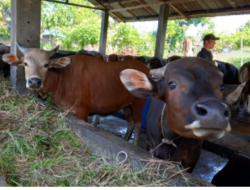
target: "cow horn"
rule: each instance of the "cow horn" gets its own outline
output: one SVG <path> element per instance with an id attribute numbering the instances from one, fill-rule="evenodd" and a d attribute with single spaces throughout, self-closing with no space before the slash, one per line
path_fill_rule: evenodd
<path id="1" fill-rule="evenodd" d="M 165 66 L 160 68 L 151 70 L 150 73 L 151 74 L 157 77 L 161 77 L 160 78 L 164 77 L 164 74 L 167 67 L 167 65 L 165 65 Z"/>
<path id="2" fill-rule="evenodd" d="M 59 45 L 53 49 L 49 51 L 47 51 L 50 58 L 52 56 L 56 53 L 57 53 L 58 49 L 59 49 L 60 45 Z"/>
<path id="3" fill-rule="evenodd" d="M 16 44 L 19 50 L 24 54 L 27 52 L 28 48 L 23 47 L 17 40 L 16 43 Z"/>

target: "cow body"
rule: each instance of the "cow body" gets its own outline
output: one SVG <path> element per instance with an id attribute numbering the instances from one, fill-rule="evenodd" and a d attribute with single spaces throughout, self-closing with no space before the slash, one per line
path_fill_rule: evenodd
<path id="1" fill-rule="evenodd" d="M 165 65 L 163 60 L 159 58 L 155 57 L 151 59 L 147 62 L 147 66 L 151 71 L 151 69 L 155 69 L 163 67 Z"/>
<path id="2" fill-rule="evenodd" d="M 246 84 L 244 89 L 242 95 L 240 102 L 241 106 L 245 109 L 248 114 L 250 114 L 250 62 L 249 62 L 242 64 L 242 67 L 240 67 L 239 72 L 239 81 L 240 83 L 244 83 L 245 82 Z"/>
<path id="3" fill-rule="evenodd" d="M 110 62 L 103 64 L 98 58 L 85 56 L 76 55 L 68 57 L 71 59 L 71 64 L 64 68 L 58 69 L 49 69 L 43 88 L 39 93 L 46 94 L 52 92 L 55 103 L 68 109 L 74 106 L 73 108 L 76 112 L 78 117 L 87 120 L 88 114 L 96 114 L 107 115 L 119 110 L 130 104 L 141 104 L 145 103 L 130 95 L 128 91 L 123 86 L 119 78 L 119 73 L 126 68 L 133 68 L 147 73 L 148 71 L 146 67 L 136 61 L 120 62 Z"/>
<path id="4" fill-rule="evenodd" d="M 124 55 L 122 61 L 129 60 L 133 60 L 134 58 L 134 57 L 130 55 L 126 55 L 125 57 Z"/>
<path id="5" fill-rule="evenodd" d="M 43 97 L 49 94 L 53 94 L 53 99 L 56 104 L 65 109 L 75 112 L 78 117 L 86 121 L 89 114 L 96 114 L 107 115 L 118 111 L 123 108 L 128 122 L 128 129 L 124 138 L 128 141 L 135 127 L 135 137 L 134 144 L 136 145 L 137 137 L 139 133 L 141 118 L 141 114 L 145 101 L 132 96 L 126 89 L 120 81 L 119 74 L 122 70 L 129 68 L 141 71 L 146 74 L 150 74 L 147 67 L 141 63 L 135 60 L 131 60 L 122 62 L 110 62 L 106 63 L 98 58 L 89 56 L 79 55 L 75 55 L 67 57 L 63 57 L 58 59 L 48 59 L 54 54 L 58 47 L 51 51 L 47 51 L 35 48 L 25 48 L 17 43 L 20 50 L 24 55 L 24 57 L 19 58 L 11 54 L 5 54 L 3 57 L 5 61 L 12 65 L 21 65 L 25 67 L 25 71 L 26 87 L 32 90 L 35 90 Z"/>
<path id="6" fill-rule="evenodd" d="M 167 124 L 166 117 L 162 117 L 162 114 L 167 116 L 167 111 L 165 108 L 163 111 L 164 102 L 152 97 L 148 112 L 147 119 L 147 126 L 148 146 L 148 150 L 155 150 L 151 153 L 153 153 L 155 157 L 166 160 L 179 161 L 181 162 L 184 168 L 191 168 L 187 171 L 191 172 L 194 168 L 198 161 L 200 154 L 201 148 L 203 141 L 198 139 L 190 138 L 186 138 L 179 135 L 171 130 Z M 164 132 L 169 139 L 176 139 L 172 141 L 178 147 L 175 147 L 171 144 L 165 144 L 156 149 L 155 149 L 161 142 L 164 137 L 162 131 L 162 127 L 164 128 Z"/>
<path id="7" fill-rule="evenodd" d="M 6 77 L 9 77 L 10 75 L 10 65 L 7 63 L 3 61 L 2 56 L 3 54 L 10 53 L 10 47 L 5 45 L 1 43 L 0 46 L 0 74 L 3 74 L 5 78 Z"/>
<path id="8" fill-rule="evenodd" d="M 218 65 L 217 66 L 219 70 L 223 73 L 223 83 L 226 84 L 239 84 L 239 82 L 238 69 L 233 65 L 229 63 L 226 63 L 221 61 L 215 60 Z"/>
<path id="9" fill-rule="evenodd" d="M 119 61 L 118 55 L 114 54 L 110 54 L 109 56 L 108 54 L 108 62 L 115 62 Z"/>
<path id="10" fill-rule="evenodd" d="M 136 56 L 138 57 L 134 57 L 134 59 L 144 64 L 148 63 L 147 62 L 147 57 L 143 56 Z"/>

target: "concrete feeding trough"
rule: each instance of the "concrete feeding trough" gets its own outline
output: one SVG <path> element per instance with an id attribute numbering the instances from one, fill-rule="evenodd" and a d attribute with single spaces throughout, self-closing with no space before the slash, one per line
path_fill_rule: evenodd
<path id="1" fill-rule="evenodd" d="M 70 115 L 65 118 L 70 125 L 74 133 L 89 150 L 94 154 L 110 158 L 112 164 L 116 164 L 116 157 L 119 156 L 121 160 L 126 159 L 129 163 L 138 168 L 142 169 L 146 164 L 145 160 L 149 160 L 152 159 L 152 155 L 148 152 L 138 147 L 134 146 L 126 141 L 110 133 L 85 122 L 79 119 L 72 115 Z M 173 186 L 187 186 L 191 185 L 186 181 L 192 181 L 192 184 L 196 184 L 199 186 L 210 186 L 212 185 L 202 180 L 197 178 L 191 174 L 186 172 L 187 171 L 179 172 L 178 167 L 174 167 L 172 172 L 177 174 L 170 180 L 169 184 Z M 157 161 L 159 159 L 153 158 Z M 127 159 L 125 158 L 127 155 Z"/>

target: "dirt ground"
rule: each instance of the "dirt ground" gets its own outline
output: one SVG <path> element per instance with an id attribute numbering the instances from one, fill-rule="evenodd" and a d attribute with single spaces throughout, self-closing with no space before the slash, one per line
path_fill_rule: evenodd
<path id="1" fill-rule="evenodd" d="M 201 179 L 210 183 L 214 175 L 223 168 L 228 161 L 228 159 L 224 158 L 210 152 L 203 150 L 202 150 L 200 158 L 198 163 L 196 167 L 193 172 L 194 175 Z M 113 116 L 109 116 L 105 117 L 101 117 L 100 124 L 97 126 L 112 133 L 116 135 L 117 136 L 121 137 L 125 134 L 126 130 L 126 121 Z M 140 141 L 139 147 L 146 149 L 146 142 Z M 130 142 L 132 143 L 133 140 L 131 138 Z M 144 134 L 142 135 L 145 135 L 145 131 Z"/>

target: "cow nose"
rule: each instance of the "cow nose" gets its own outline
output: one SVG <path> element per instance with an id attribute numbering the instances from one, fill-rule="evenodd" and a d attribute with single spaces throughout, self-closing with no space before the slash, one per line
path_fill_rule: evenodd
<path id="1" fill-rule="evenodd" d="M 40 88 L 42 83 L 41 79 L 34 77 L 28 79 L 28 84 L 30 88 L 34 88 L 35 89 Z"/>
<path id="2" fill-rule="evenodd" d="M 211 113 L 210 107 L 206 106 L 208 105 L 202 104 L 197 104 L 195 108 L 196 108 L 196 110 L 197 114 L 201 117 L 206 117 L 209 113 L 210 111 Z M 229 116 L 229 110 L 225 104 L 225 110 L 222 109 L 222 113 L 227 120 Z"/>
<path id="3" fill-rule="evenodd" d="M 223 129 L 227 127 L 229 122 L 230 114 L 230 110 L 227 105 L 217 100 L 207 100 L 209 101 L 204 101 L 196 102 L 193 106 L 193 112 L 197 120 L 198 120 L 206 126 L 211 127 Z"/>

